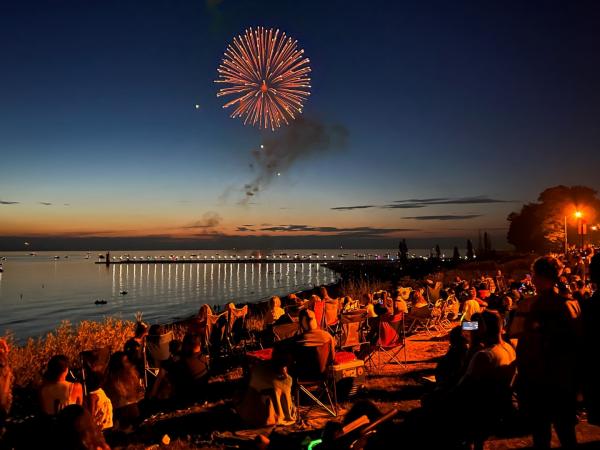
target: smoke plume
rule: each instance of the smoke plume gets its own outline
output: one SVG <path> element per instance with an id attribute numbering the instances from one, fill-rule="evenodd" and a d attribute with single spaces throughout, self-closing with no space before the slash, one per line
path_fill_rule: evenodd
<path id="1" fill-rule="evenodd" d="M 247 204 L 251 198 L 269 187 L 273 180 L 281 174 L 287 174 L 297 161 L 327 152 L 339 150 L 345 148 L 348 136 L 348 130 L 342 125 L 329 125 L 313 119 L 309 119 L 301 116 L 289 125 L 276 134 L 263 140 L 261 147 L 251 151 L 253 161 L 250 166 L 256 174 L 253 180 L 244 186 L 244 197 L 240 203 Z"/>

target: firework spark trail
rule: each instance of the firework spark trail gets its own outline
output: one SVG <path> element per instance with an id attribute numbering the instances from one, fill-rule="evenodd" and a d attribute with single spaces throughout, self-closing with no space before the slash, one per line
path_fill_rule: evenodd
<path id="1" fill-rule="evenodd" d="M 245 31 L 243 36 L 234 37 L 232 44 L 228 45 L 222 62 L 218 69 L 219 78 L 214 82 L 229 85 L 218 90 L 217 97 L 232 95 L 236 97 L 224 104 L 223 108 L 233 107 L 231 118 L 240 117 L 245 125 L 250 124 L 274 130 L 284 124 L 288 125 L 302 110 L 304 102 L 310 94 L 309 59 L 304 57 L 304 50 L 298 50 L 297 41 L 276 30 L 260 27 L 255 30 L 251 28 Z"/>

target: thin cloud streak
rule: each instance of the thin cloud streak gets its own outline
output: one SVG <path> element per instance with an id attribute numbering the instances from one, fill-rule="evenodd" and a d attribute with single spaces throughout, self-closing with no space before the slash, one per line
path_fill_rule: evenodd
<path id="1" fill-rule="evenodd" d="M 403 217 L 404 219 L 408 219 L 424 221 L 430 220 L 434 221 L 437 220 L 441 221 L 458 220 L 467 220 L 483 216 L 479 214 L 470 214 L 468 215 L 429 215 L 419 216 Z"/>

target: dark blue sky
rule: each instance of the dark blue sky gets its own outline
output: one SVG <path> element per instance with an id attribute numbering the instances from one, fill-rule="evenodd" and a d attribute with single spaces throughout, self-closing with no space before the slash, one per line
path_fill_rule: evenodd
<path id="1" fill-rule="evenodd" d="M 201 238 L 253 235 L 347 237 L 347 233 L 363 233 L 365 238 L 429 238 L 473 236 L 481 228 L 503 236 L 507 213 L 534 199 L 541 190 L 555 184 L 584 184 L 600 189 L 596 174 L 600 157 L 600 3 L 592 1 L 413 2 L 172 0 L 37 1 L 3 0 L 0 7 L 0 234 L 6 236 L 59 235 L 63 237 L 186 236 L 191 228 Z M 234 35 L 257 25 L 280 28 L 298 40 L 312 62 L 312 93 L 303 111 L 306 117 L 329 126 L 338 124 L 348 129 L 348 145 L 341 151 L 309 151 L 249 203 L 240 206 L 244 184 L 252 180 L 250 151 L 272 135 L 229 118 L 213 82 L 223 51 Z M 409 208 L 384 208 L 398 200 L 444 198 L 443 202 L 428 202 Z M 372 206 L 353 210 L 331 210 L 340 206 Z"/>

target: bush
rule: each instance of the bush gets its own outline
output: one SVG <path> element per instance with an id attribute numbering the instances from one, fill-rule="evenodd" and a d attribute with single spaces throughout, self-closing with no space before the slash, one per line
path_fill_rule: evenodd
<path id="1" fill-rule="evenodd" d="M 96 348 L 110 347 L 112 352 L 123 349 L 125 341 L 133 335 L 134 323 L 109 317 L 100 322 L 82 321 L 75 327 L 68 321 L 64 321 L 57 329 L 40 338 L 29 338 L 25 345 L 21 346 L 14 345 L 14 338 L 10 335 L 5 336 L 11 347 L 9 355 L 9 362 L 15 377 L 15 385 L 19 387 L 25 387 L 39 384 L 43 372 L 49 359 L 55 355 L 62 354 L 67 357 L 72 367 L 79 367 L 79 352 Z"/>

